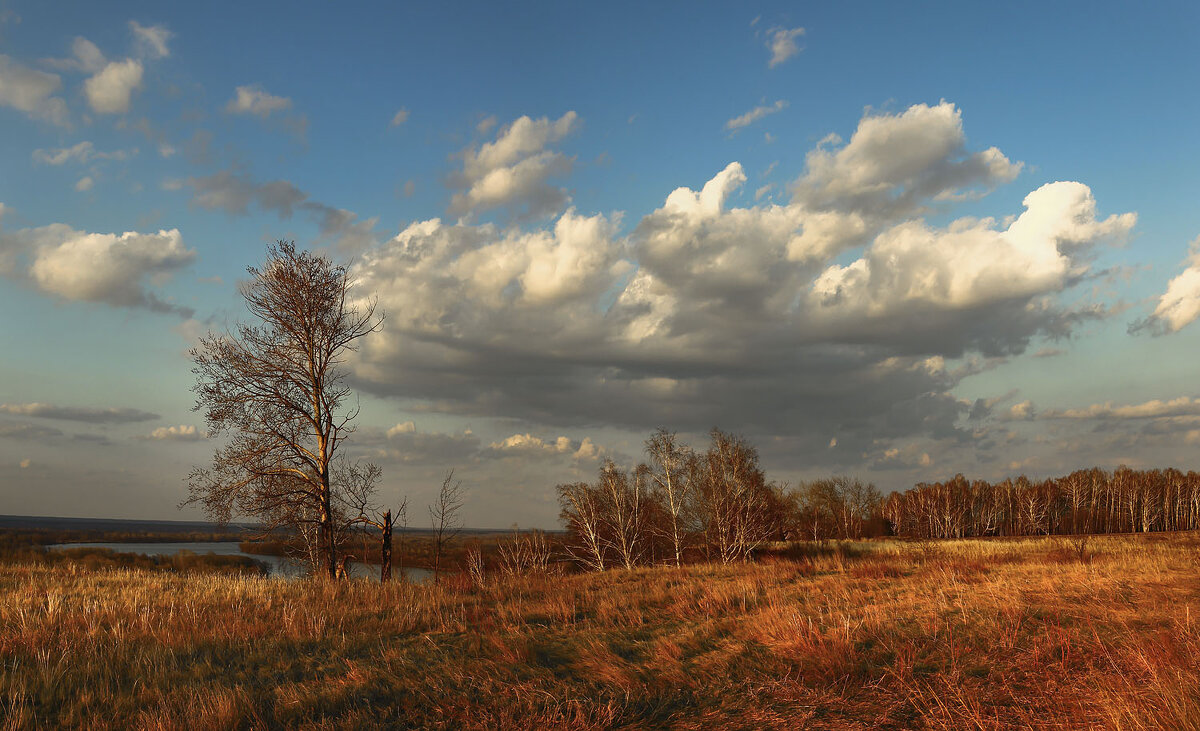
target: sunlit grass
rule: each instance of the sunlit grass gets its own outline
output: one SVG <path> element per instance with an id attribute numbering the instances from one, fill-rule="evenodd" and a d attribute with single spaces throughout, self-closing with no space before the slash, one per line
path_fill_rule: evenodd
<path id="1" fill-rule="evenodd" d="M 490 577 L 479 590 L 457 577 L 438 585 L 300 582 L 118 570 L 88 572 L 73 566 L 0 566 L 0 715 L 6 728 L 69 726 L 95 728 L 236 728 L 260 726 L 589 728 L 667 726 L 686 728 L 1200 728 L 1200 536 L 1161 534 L 1095 538 L 1083 560 L 1064 539 L 909 542 L 888 540 L 801 549 L 757 565 L 696 566 L 556 577 Z"/>

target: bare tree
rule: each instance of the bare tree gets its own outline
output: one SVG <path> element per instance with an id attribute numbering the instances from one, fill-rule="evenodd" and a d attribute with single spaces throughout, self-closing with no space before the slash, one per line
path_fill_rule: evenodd
<path id="1" fill-rule="evenodd" d="M 435 502 L 428 507 L 434 536 L 434 564 L 433 569 L 435 581 L 439 574 L 442 557 L 446 549 L 461 532 L 462 522 L 459 513 L 463 505 L 465 497 L 461 488 L 461 481 L 453 481 L 453 469 L 445 477 Z"/>
<path id="2" fill-rule="evenodd" d="M 627 569 L 631 569 L 642 562 L 646 547 L 645 541 L 647 504 L 642 471 L 636 471 L 632 476 L 607 459 L 601 467 L 597 486 L 603 498 L 603 519 L 607 526 L 607 534 L 611 548 L 617 559 Z"/>
<path id="3" fill-rule="evenodd" d="M 406 523 L 408 499 L 404 497 L 394 515 L 392 509 L 386 509 L 372 501 L 376 491 L 376 484 L 382 472 L 375 464 L 349 463 L 344 459 L 335 460 L 334 471 L 335 483 L 341 486 L 342 490 L 335 494 L 344 514 L 354 516 L 347 523 L 369 526 L 380 530 L 380 582 L 390 581 L 392 573 L 393 533 L 397 515 Z M 364 562 L 367 553 L 364 542 Z"/>
<path id="4" fill-rule="evenodd" d="M 601 490 L 584 482 L 557 485 L 556 489 L 561 507 L 561 518 L 565 524 L 568 536 L 564 546 L 569 557 L 591 570 L 603 572 L 607 567 L 607 556 L 609 543 L 605 533 L 606 528 L 604 502 Z"/>
<path id="5" fill-rule="evenodd" d="M 698 510 L 710 556 L 714 555 L 723 563 L 749 559 L 755 549 L 768 539 L 772 532 L 770 504 L 770 489 L 759 466 L 757 451 L 743 439 L 713 428 L 710 449 L 700 458 L 697 491 Z"/>
<path id="6" fill-rule="evenodd" d="M 280 241 L 269 247 L 264 266 L 247 268 L 251 279 L 239 288 L 256 325 L 239 324 L 232 333 L 208 333 L 190 353 L 194 363 L 196 410 L 205 412 L 210 435 L 229 435 L 224 445 L 215 450 L 211 468 L 194 468 L 190 475 L 188 503 L 200 503 L 214 519 L 225 523 L 235 514 L 257 517 L 269 527 L 280 525 L 314 536 L 319 546 L 315 552 L 329 577 L 336 578 L 338 521 L 332 465 L 344 438 L 351 434 L 358 408 L 345 406 L 352 391 L 345 384 L 344 359 L 362 337 L 382 327 L 373 302 L 359 308 L 347 301 L 352 283 L 345 268 L 332 263 L 328 258 L 297 250 L 292 243 Z"/>
<path id="7" fill-rule="evenodd" d="M 469 577 L 473 586 L 477 589 L 481 589 L 486 585 L 485 568 L 481 547 L 477 543 L 468 547 L 465 556 L 465 561 Z"/>
<path id="8" fill-rule="evenodd" d="M 521 532 L 514 524 L 511 536 L 507 539 L 500 540 L 497 544 L 497 551 L 500 568 L 506 575 L 545 574 L 549 569 L 551 554 L 550 546 L 542 531 Z"/>
<path id="9" fill-rule="evenodd" d="M 1091 483 L 1088 478 L 1088 473 L 1083 470 L 1078 470 L 1058 480 L 1058 489 L 1064 493 L 1065 500 L 1070 510 L 1071 533 L 1076 535 L 1090 533 L 1091 529 L 1089 514 L 1086 520 L 1081 520 L 1085 512 L 1084 507 L 1088 501 L 1088 489 Z M 1082 530 L 1079 523 L 1084 522 Z"/>
<path id="10" fill-rule="evenodd" d="M 660 427 L 644 444 L 651 463 L 646 468 L 658 500 L 665 510 L 666 523 L 657 530 L 670 544 L 675 565 L 680 567 L 689 531 L 689 516 L 693 511 L 693 477 L 696 472 L 694 455 L 690 448 L 678 442 L 675 434 Z"/>

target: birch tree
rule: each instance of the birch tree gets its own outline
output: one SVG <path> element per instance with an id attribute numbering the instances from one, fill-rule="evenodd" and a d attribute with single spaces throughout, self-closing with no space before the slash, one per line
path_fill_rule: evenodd
<path id="1" fill-rule="evenodd" d="M 270 246 L 262 268 L 248 267 L 249 280 L 238 288 L 255 323 L 237 325 L 232 331 L 207 334 L 189 354 L 194 362 L 196 410 L 204 412 L 210 435 L 227 438 L 215 451 L 210 468 L 196 468 L 190 473 L 188 503 L 199 503 L 216 521 L 228 521 L 235 515 L 254 517 L 269 527 L 281 525 L 315 538 L 314 553 L 330 579 L 337 576 L 337 534 L 342 526 L 332 469 L 359 409 L 348 402 L 353 392 L 345 383 L 345 360 L 361 338 L 381 328 L 382 316 L 376 316 L 374 302 L 359 307 L 349 301 L 350 280 L 347 270 L 323 256 L 297 250 L 293 243 L 280 241 Z"/>

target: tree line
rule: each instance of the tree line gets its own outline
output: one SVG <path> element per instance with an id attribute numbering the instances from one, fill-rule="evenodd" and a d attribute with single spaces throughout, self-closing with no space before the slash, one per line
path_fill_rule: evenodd
<path id="1" fill-rule="evenodd" d="M 994 483 L 983 480 L 968 481 L 961 473 L 944 482 L 923 483 L 884 498 L 874 485 L 846 477 L 833 477 L 793 486 L 766 480 L 756 449 L 743 438 L 714 428 L 705 451 L 696 451 L 662 428 L 645 441 L 645 461 L 628 470 L 606 459 L 594 481 L 561 484 L 556 487 L 566 532 L 564 553 L 582 568 L 598 571 L 642 565 L 745 561 L 768 542 L 859 538 L 886 535 L 940 539 L 994 536 L 1079 535 L 1200 529 L 1200 473 L 1173 469 L 1134 470 L 1124 465 L 1110 472 L 1094 467 L 1056 478 L 1033 481 L 1024 475 Z"/>
<path id="2" fill-rule="evenodd" d="M 1063 477 L 1035 481 L 1023 476 L 992 483 L 982 480 L 968 481 L 961 473 L 944 482 L 920 483 L 909 490 L 892 494 L 883 504 L 883 515 L 897 535 L 927 538 L 1147 532 L 1200 529 L 1200 474 L 1193 471 L 1185 473 L 1175 469 L 1134 470 L 1124 465 L 1111 472 L 1098 468 L 1078 470 Z"/>

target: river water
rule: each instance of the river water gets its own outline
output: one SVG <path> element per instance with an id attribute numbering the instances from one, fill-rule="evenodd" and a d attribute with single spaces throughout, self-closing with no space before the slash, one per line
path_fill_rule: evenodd
<path id="1" fill-rule="evenodd" d="M 286 557 L 245 553 L 241 549 L 238 541 L 221 542 L 108 543 L 104 542 L 55 544 L 46 547 L 51 550 L 61 550 L 77 548 L 100 548 L 122 553 L 131 553 L 151 556 L 172 555 L 185 551 L 201 555 L 209 553 L 217 555 L 244 556 L 266 564 L 270 576 L 278 578 L 295 578 L 303 575 L 307 568 L 306 563 Z M 379 579 L 379 566 L 353 562 L 349 566 L 351 577 Z M 432 571 L 418 568 L 405 568 L 402 575 L 410 581 L 421 583 L 432 576 Z M 399 579 L 402 571 L 393 565 L 393 577 Z"/>

